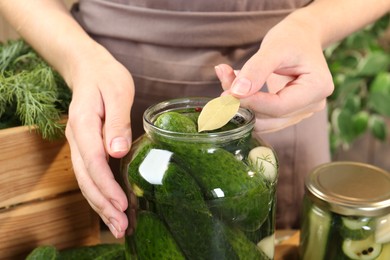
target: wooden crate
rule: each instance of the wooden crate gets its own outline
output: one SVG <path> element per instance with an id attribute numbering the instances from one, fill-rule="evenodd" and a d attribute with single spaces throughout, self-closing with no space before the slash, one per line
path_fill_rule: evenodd
<path id="1" fill-rule="evenodd" d="M 59 249 L 83 245 L 95 244 L 99 242 L 99 217 L 91 208 L 79 190 L 72 168 L 69 147 L 65 139 L 57 141 L 46 141 L 33 131 L 31 133 L 28 127 L 15 127 L 0 131 L 0 259 L 23 259 L 31 250 L 40 245 L 49 244 L 54 245 Z"/>

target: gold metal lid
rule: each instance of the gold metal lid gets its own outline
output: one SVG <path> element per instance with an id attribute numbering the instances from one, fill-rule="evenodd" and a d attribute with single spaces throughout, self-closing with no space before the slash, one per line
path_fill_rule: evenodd
<path id="1" fill-rule="evenodd" d="M 368 164 L 353 162 L 342 161 L 327 163 L 319 166 L 313 170 L 306 180 L 306 194 L 315 204 L 338 214 L 350 216 L 368 216 L 372 217 L 385 215 L 390 213 L 390 173 L 382 169 Z"/>

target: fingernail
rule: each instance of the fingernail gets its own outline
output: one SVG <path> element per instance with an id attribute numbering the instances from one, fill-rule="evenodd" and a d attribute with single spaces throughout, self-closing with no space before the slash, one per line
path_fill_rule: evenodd
<path id="1" fill-rule="evenodd" d="M 112 204 L 113 204 L 115 208 L 122 212 L 123 212 L 123 211 L 119 203 L 115 200 L 110 200 Z"/>
<path id="2" fill-rule="evenodd" d="M 251 81 L 245 78 L 239 78 L 234 85 L 231 90 L 232 93 L 239 95 L 245 95 L 249 93 L 251 89 L 251 85 L 252 85 Z"/>
<path id="3" fill-rule="evenodd" d="M 115 237 L 116 238 L 118 238 L 119 232 L 121 232 L 121 229 L 118 223 L 114 218 L 111 218 L 109 219 L 110 223 L 109 222 L 108 226 L 111 232 Z"/>
<path id="4" fill-rule="evenodd" d="M 215 68 L 215 71 L 219 79 L 222 81 L 223 76 L 223 72 L 221 67 L 217 66 L 213 67 Z"/>
<path id="5" fill-rule="evenodd" d="M 110 147 L 113 152 L 115 152 L 128 151 L 129 147 L 129 144 L 127 139 L 123 137 L 117 137 L 113 139 L 111 143 L 111 147 Z"/>

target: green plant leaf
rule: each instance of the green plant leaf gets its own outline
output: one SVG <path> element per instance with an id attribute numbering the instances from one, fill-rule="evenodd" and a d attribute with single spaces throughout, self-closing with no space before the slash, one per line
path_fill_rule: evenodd
<path id="1" fill-rule="evenodd" d="M 347 143 L 351 143 L 352 141 L 355 137 L 355 133 L 352 120 L 352 114 L 350 111 L 346 110 L 341 110 L 336 114 L 334 119 L 338 129 L 340 137 Z"/>
<path id="2" fill-rule="evenodd" d="M 362 76 L 374 76 L 383 71 L 387 71 L 390 64 L 390 56 L 388 55 L 383 51 L 374 51 L 376 52 L 372 52 L 368 53 L 362 60 L 361 59 L 358 65 L 358 74 Z"/>
<path id="3" fill-rule="evenodd" d="M 361 106 L 362 102 L 361 101 L 361 97 L 358 95 L 354 94 L 350 94 L 345 100 L 345 102 L 343 108 L 343 109 L 347 110 L 352 113 L 356 113 L 361 110 Z"/>
<path id="4" fill-rule="evenodd" d="M 381 141 L 385 141 L 387 136 L 387 127 L 385 122 L 383 118 L 379 116 L 374 115 L 373 117 L 372 115 L 369 121 L 369 125 L 372 135 L 376 138 Z"/>
<path id="5" fill-rule="evenodd" d="M 389 116 L 390 118 L 390 93 L 386 93 L 374 92 L 376 93 L 371 93 L 368 100 L 368 107 L 370 108 L 374 111 L 382 115 Z"/>
<path id="6" fill-rule="evenodd" d="M 352 120 L 353 130 L 354 134 L 356 137 L 364 133 L 367 129 L 368 128 L 369 114 L 367 111 L 360 111 L 352 116 Z"/>
<path id="7" fill-rule="evenodd" d="M 390 72 L 382 72 L 377 75 L 376 75 L 374 79 L 369 86 L 369 89 L 370 93 L 377 93 L 390 94 Z"/>
<path id="8" fill-rule="evenodd" d="M 358 77 L 343 75 L 345 74 L 337 74 L 334 81 L 335 87 L 334 93 L 328 98 L 331 100 L 336 100 L 336 102 L 342 104 L 348 96 L 355 95 L 356 95 L 361 92 L 361 91 L 366 85 L 366 83 L 364 79 Z"/>

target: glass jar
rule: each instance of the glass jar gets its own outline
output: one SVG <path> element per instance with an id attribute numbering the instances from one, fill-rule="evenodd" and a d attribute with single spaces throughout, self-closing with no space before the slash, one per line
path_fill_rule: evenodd
<path id="1" fill-rule="evenodd" d="M 302 260 L 343 259 L 365 259 L 390 260 L 390 174 L 382 169 L 371 165 L 353 162 L 332 162 L 317 167 L 306 179 L 303 213 L 303 222 L 301 227 L 300 248 L 300 256 Z"/>
<path id="2" fill-rule="evenodd" d="M 147 109 L 144 114 L 144 124 L 145 134 L 134 143 L 130 152 L 130 163 L 128 167 L 128 195 L 130 203 L 129 215 L 130 227 L 126 235 L 127 257 L 131 259 L 272 259 L 274 251 L 275 191 L 278 167 L 274 151 L 252 135 L 255 119 L 254 114 L 249 110 L 241 108 L 228 125 L 219 131 L 200 133 L 185 133 L 165 130 L 157 127 L 154 123 L 158 116 L 169 111 L 174 111 L 186 116 L 195 122 L 200 110 L 209 101 L 208 97 L 171 100 L 157 104 Z"/>

